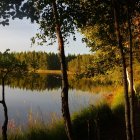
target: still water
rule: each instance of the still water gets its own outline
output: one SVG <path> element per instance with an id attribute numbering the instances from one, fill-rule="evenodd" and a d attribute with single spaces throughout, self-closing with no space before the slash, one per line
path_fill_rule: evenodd
<path id="1" fill-rule="evenodd" d="M 12 79 L 11 81 L 7 81 L 5 88 L 5 98 L 8 109 L 8 112 L 9 120 L 13 120 L 17 125 L 25 125 L 28 123 L 29 119 L 29 115 L 32 115 L 32 117 L 41 119 L 41 120 L 46 122 L 49 123 L 52 121 L 52 117 L 58 118 L 57 119 L 62 117 L 61 110 L 61 83 L 60 79 L 56 76 L 52 75 L 46 76 L 46 75 L 41 76 L 37 75 L 39 76 L 24 77 L 26 78 L 18 79 Z M 102 94 L 95 94 L 91 93 L 88 91 L 83 91 L 79 89 L 75 89 L 74 87 L 69 89 L 69 105 L 71 114 L 75 112 L 79 111 L 83 108 L 89 106 L 89 104 L 95 104 L 101 100 L 102 98 Z M 0 120 L 2 124 L 3 117 L 3 113 L 0 113 Z M 1 104 L 0 107 L 0 111 L 3 112 L 3 109 Z M 0 90 L 1 92 L 2 88 L 0 85 Z"/>

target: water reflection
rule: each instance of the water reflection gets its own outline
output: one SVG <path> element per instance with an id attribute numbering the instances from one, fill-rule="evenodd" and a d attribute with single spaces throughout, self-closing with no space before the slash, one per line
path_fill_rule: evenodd
<path id="1" fill-rule="evenodd" d="M 105 86 L 102 82 L 102 84 L 94 81 L 91 79 L 77 79 L 72 76 L 69 76 L 69 84 L 72 89 L 74 89 L 83 91 L 87 91 L 95 94 L 96 93 L 111 93 L 116 87 L 115 85 L 105 84 Z"/>
<path id="2" fill-rule="evenodd" d="M 61 77 L 60 75 L 48 74 L 49 75 L 43 74 L 31 74 L 23 77 L 21 77 L 18 75 L 17 77 L 13 77 L 8 79 L 7 78 L 5 84 L 12 88 L 16 88 L 28 90 L 35 91 L 53 90 L 58 90 L 61 86 Z M 109 85 L 103 85 L 99 86 L 99 84 L 91 80 L 83 79 L 77 80 L 73 78 L 70 78 L 73 76 L 69 75 L 69 89 L 74 89 L 82 91 L 86 91 L 94 93 L 100 93 L 107 92 L 109 93 L 114 90 L 114 87 Z"/>
<path id="3" fill-rule="evenodd" d="M 15 126 L 24 126 L 28 124 L 29 118 L 29 114 L 32 114 L 33 117 L 38 117 L 42 118 L 43 121 L 47 123 L 51 123 L 52 121 L 52 117 L 55 113 L 55 118 L 59 118 L 58 119 L 62 117 L 61 106 L 61 80 L 59 75 L 44 75 L 35 74 L 24 77 L 20 77 L 7 79 L 5 83 L 5 89 L 6 101 L 8 108 L 8 116 L 6 116 L 6 112 L 4 118 L 9 117 L 9 120 L 14 120 Z M 89 104 L 95 104 L 102 99 L 102 95 L 100 94 L 91 94 L 90 92 L 86 91 L 81 91 L 80 88 L 74 89 L 74 85 L 79 85 L 73 82 L 73 88 L 70 88 L 69 93 L 69 105 L 71 114 L 78 111 L 83 108 L 89 106 Z M 3 107 L 5 111 L 7 110 L 5 102 L 3 102 Z M 5 124 L 8 123 L 5 118 Z M 0 86 L 0 90 L 2 90 L 2 86 Z M 0 121 L 2 121 L 2 118 L 0 118 Z M 83 86 L 85 85 L 86 87 L 86 82 Z"/>
<path id="4" fill-rule="evenodd" d="M 34 91 L 22 89 L 14 88 L 16 89 L 11 88 L 6 86 L 6 99 L 8 108 L 9 120 L 15 120 L 15 124 L 16 126 L 20 125 L 24 125 L 28 124 L 28 117 L 30 113 L 31 113 L 33 117 L 38 118 L 39 115 L 46 123 L 51 123 L 52 119 L 52 116 L 54 116 L 54 113 L 56 118 L 61 118 L 62 114 L 61 109 L 61 89 L 55 90 Z M 88 106 L 90 104 L 95 104 L 100 100 L 101 100 L 102 95 L 100 94 L 93 95 L 88 92 L 84 92 L 70 89 L 69 92 L 69 102 L 70 110 L 71 114 L 78 111 L 83 108 Z M 1 117 L 0 120 L 1 121 L 2 121 Z M 1 90 L 1 86 L 0 88 Z"/>
<path id="5" fill-rule="evenodd" d="M 31 90 L 33 91 L 34 90 L 40 91 L 48 89 L 49 90 L 57 89 L 60 88 L 61 84 L 61 82 L 60 75 L 51 75 L 35 74 L 30 74 L 30 75 L 22 77 L 15 77 L 8 79 L 7 78 L 6 85 L 8 85 L 12 88 L 18 88 L 22 89 Z"/>

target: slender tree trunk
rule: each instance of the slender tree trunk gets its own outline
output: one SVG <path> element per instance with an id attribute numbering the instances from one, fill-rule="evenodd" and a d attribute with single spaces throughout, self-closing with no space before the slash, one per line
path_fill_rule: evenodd
<path id="1" fill-rule="evenodd" d="M 120 48 L 120 51 L 122 59 L 123 74 L 123 79 L 124 89 L 125 103 L 125 117 L 126 131 L 127 140 L 132 140 L 131 123 L 130 122 L 130 106 L 129 102 L 128 89 L 127 77 L 126 72 L 126 66 L 125 57 L 123 51 L 124 50 Z"/>
<path id="2" fill-rule="evenodd" d="M 135 123 L 134 119 L 135 121 L 134 116 L 135 118 L 134 109 L 134 97 L 135 99 L 134 95 L 135 97 L 134 93 L 135 94 L 134 90 L 133 86 L 134 88 L 133 77 L 133 50 L 132 46 L 133 48 L 132 42 L 132 38 L 131 23 L 131 18 L 130 14 L 131 16 L 130 4 L 131 0 L 128 0 L 127 3 L 127 18 L 128 22 L 129 38 L 129 46 L 130 50 L 129 54 L 130 68 L 130 111 L 131 123 L 132 139 L 133 140 L 135 140 Z"/>
<path id="3" fill-rule="evenodd" d="M 5 99 L 5 94 L 4 96 L 5 92 L 5 80 L 3 76 L 2 78 L 2 103 Z"/>
<path id="4" fill-rule="evenodd" d="M 7 132 L 8 118 L 8 112 L 7 107 L 5 101 L 5 85 L 4 78 L 2 78 L 2 102 L 1 102 L 3 106 L 4 110 L 4 115 L 5 119 L 2 127 L 2 136 L 3 140 L 7 140 Z"/>
<path id="5" fill-rule="evenodd" d="M 4 111 L 4 115 L 5 119 L 3 124 L 2 129 L 3 140 L 7 140 L 7 132 L 8 118 L 8 112 L 7 107 L 5 102 L 4 100 L 2 104 L 3 104 Z"/>
<path id="6" fill-rule="evenodd" d="M 125 105 L 125 116 L 126 132 L 127 140 L 132 140 L 131 126 L 130 121 L 130 107 L 129 103 L 128 90 L 127 76 L 126 73 L 126 66 L 125 55 L 123 51 L 122 41 L 122 37 L 120 33 L 119 20 L 119 13 L 118 2 L 115 0 L 113 0 L 114 17 L 115 23 L 116 37 L 117 35 L 118 47 L 119 47 L 122 60 L 123 74 L 123 79 L 124 89 Z"/>
<path id="7" fill-rule="evenodd" d="M 64 120 L 65 125 L 65 129 L 69 140 L 72 140 L 72 126 L 71 122 L 69 109 L 68 98 L 68 79 L 66 67 L 65 55 L 64 50 L 64 43 L 61 31 L 61 26 L 58 19 L 59 19 L 59 17 L 57 9 L 56 1 L 54 0 L 53 0 L 52 4 L 53 8 L 54 18 L 56 23 L 56 27 L 55 28 L 58 41 L 59 50 L 59 54 L 61 66 L 62 78 L 62 90 L 61 94 L 62 104 L 62 112 Z"/>

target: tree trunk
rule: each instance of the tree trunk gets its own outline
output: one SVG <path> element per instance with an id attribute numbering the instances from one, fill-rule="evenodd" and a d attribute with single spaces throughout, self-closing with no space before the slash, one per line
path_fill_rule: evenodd
<path id="1" fill-rule="evenodd" d="M 119 11 L 118 2 L 115 0 L 113 0 L 114 17 L 115 23 L 116 37 L 117 35 L 118 47 L 119 47 L 122 60 L 123 74 L 123 78 L 124 90 L 125 106 L 125 118 L 126 130 L 126 134 L 127 140 L 132 140 L 131 126 L 130 121 L 130 107 L 129 103 L 128 90 L 127 76 L 126 73 L 126 66 L 125 55 L 123 51 L 122 38 L 121 33 L 120 35 L 119 19 Z"/>
<path id="2" fill-rule="evenodd" d="M 8 114 L 7 107 L 5 102 L 4 100 L 2 104 L 3 104 L 4 111 L 4 115 L 5 119 L 2 127 L 2 132 L 3 140 L 7 140 L 7 132 L 8 118 Z"/>
<path id="3" fill-rule="evenodd" d="M 5 94 L 4 96 L 5 92 L 5 81 L 3 76 L 2 78 L 2 103 L 5 99 Z"/>
<path id="4" fill-rule="evenodd" d="M 54 17 L 56 25 L 56 27 L 55 28 L 58 41 L 59 51 L 60 62 L 61 66 L 62 78 L 62 90 L 61 94 L 62 104 L 62 112 L 64 120 L 66 133 L 68 137 L 69 140 L 72 140 L 72 126 L 71 122 L 69 109 L 68 98 L 68 79 L 66 67 L 65 55 L 64 50 L 64 43 L 61 31 L 61 26 L 58 19 L 59 19 L 59 17 L 57 9 L 56 1 L 54 0 L 53 0 L 52 4 L 53 8 Z"/>
<path id="5" fill-rule="evenodd" d="M 5 119 L 2 127 L 2 138 L 3 140 L 7 140 L 7 132 L 8 118 L 8 114 L 7 107 L 5 101 L 5 87 L 4 78 L 2 78 L 2 102 L 1 102 L 3 106 L 4 110 L 4 115 Z"/>
<path id="6" fill-rule="evenodd" d="M 125 117 L 126 131 L 127 140 L 131 140 L 132 138 L 131 126 L 130 119 L 130 106 L 129 102 L 128 89 L 127 77 L 126 72 L 126 67 L 125 56 L 124 55 L 126 54 L 123 53 L 123 49 L 120 48 L 120 51 L 122 60 L 123 74 L 123 79 L 124 91 L 125 105 Z"/>
<path id="7" fill-rule="evenodd" d="M 127 3 L 127 20 L 128 24 L 129 38 L 129 46 L 130 50 L 129 54 L 130 68 L 130 111 L 131 123 L 132 139 L 133 140 L 135 140 L 135 126 L 134 115 L 135 117 L 134 110 L 134 97 L 135 99 L 134 95 L 135 97 L 134 93 L 135 94 L 134 90 L 133 86 L 134 88 L 133 77 L 133 54 L 132 50 L 133 52 L 132 38 L 131 23 L 131 18 L 130 14 L 131 16 L 130 3 L 132 1 L 128 0 Z"/>

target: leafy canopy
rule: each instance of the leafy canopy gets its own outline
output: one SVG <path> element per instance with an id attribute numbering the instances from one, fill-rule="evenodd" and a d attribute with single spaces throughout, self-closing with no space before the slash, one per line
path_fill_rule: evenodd
<path id="1" fill-rule="evenodd" d="M 0 52 L 0 78 L 5 78 L 8 76 L 6 75 L 13 76 L 14 76 L 19 73 L 21 74 L 25 74 L 27 71 L 27 67 L 25 63 L 26 62 L 21 62 L 15 58 L 13 54 L 9 53 L 9 49 L 8 49 L 3 53 Z"/>
<path id="2" fill-rule="evenodd" d="M 36 37 L 32 38 L 32 42 L 35 43 L 36 39 L 40 40 L 40 42 L 38 42 L 38 45 L 42 45 L 45 43 L 49 44 L 47 45 L 53 44 L 56 40 L 56 33 L 55 31 L 56 25 L 53 10 L 52 1 L 50 0 L 46 1 L 42 0 L 34 1 L 30 0 L 24 5 L 23 5 L 22 9 L 24 9 L 24 13 L 28 13 L 27 16 L 31 18 L 31 21 L 36 21 L 39 25 L 40 32 L 36 34 Z M 73 40 L 76 40 L 75 35 L 74 36 L 76 28 L 78 30 L 77 21 L 76 19 L 81 17 L 82 11 L 80 2 L 81 4 L 80 0 L 71 0 L 73 1 L 67 0 L 57 0 L 56 5 L 57 5 L 58 17 L 57 21 L 58 20 L 61 27 L 61 31 L 64 42 L 69 43 L 67 39 L 72 33 L 73 37 Z M 50 40 L 49 41 L 49 42 L 46 41 Z M 33 6 L 30 6 L 31 5 Z"/>

